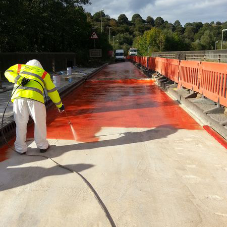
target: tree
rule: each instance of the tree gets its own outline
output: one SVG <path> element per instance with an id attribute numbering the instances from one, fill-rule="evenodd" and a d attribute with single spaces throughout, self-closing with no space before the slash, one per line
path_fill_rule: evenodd
<path id="1" fill-rule="evenodd" d="M 100 12 L 96 12 L 93 16 L 93 20 L 97 22 L 100 22 L 101 21 L 101 17 L 104 18 L 105 17 L 105 13 L 102 11 L 98 11 Z"/>
<path id="2" fill-rule="evenodd" d="M 203 46 L 200 41 L 201 40 L 197 40 L 194 42 L 192 42 L 192 50 L 198 51 L 203 50 Z"/>
<path id="3" fill-rule="evenodd" d="M 73 4 L 81 5 L 82 4 L 87 5 L 85 4 L 90 4 L 90 0 L 65 0 L 66 5 L 68 3 L 66 2 L 71 2 Z"/>
<path id="4" fill-rule="evenodd" d="M 183 27 L 182 26 L 179 20 L 176 20 L 173 25 L 177 28 L 179 27 Z"/>
<path id="5" fill-rule="evenodd" d="M 155 27 L 161 27 L 164 23 L 164 21 L 162 17 L 158 17 L 156 18 L 154 24 L 155 22 Z"/>
<path id="6" fill-rule="evenodd" d="M 222 24 L 222 29 L 227 29 L 227 21 Z"/>
<path id="7" fill-rule="evenodd" d="M 114 19 L 110 19 L 109 24 L 111 27 L 117 27 L 117 21 Z"/>
<path id="8" fill-rule="evenodd" d="M 188 27 L 192 27 L 194 25 L 191 23 L 186 23 L 184 26 L 184 28 Z"/>
<path id="9" fill-rule="evenodd" d="M 1 15 L 5 15 L 0 20 L 4 19 L 1 28 L 0 38 L 1 42 L 0 50 L 3 52 L 17 52 L 21 51 L 25 52 L 58 51 L 75 51 L 79 48 L 86 48 L 89 41 L 90 26 L 87 21 L 87 17 L 82 7 L 78 6 L 74 6 L 75 1 L 68 0 L 64 2 L 60 0 L 45 0 L 47 1 L 39 0 L 33 1 L 19 0 L 21 1 L 12 0 L 10 1 L 1 1 Z M 82 3 L 87 1 L 77 1 L 77 4 Z"/>
<path id="10" fill-rule="evenodd" d="M 143 20 L 141 16 L 139 15 L 141 14 L 134 14 L 132 17 L 132 23 L 136 24 L 135 23 L 137 20 L 138 22 L 138 18 L 142 23 L 143 21 Z"/>
<path id="11" fill-rule="evenodd" d="M 207 50 L 213 49 L 213 45 L 214 41 L 213 33 L 208 30 L 207 30 L 201 38 L 201 43 L 206 51 Z"/>
<path id="12" fill-rule="evenodd" d="M 128 24 L 128 19 L 126 15 L 124 14 L 120 14 L 118 18 L 118 23 L 121 24 Z"/>
<path id="13" fill-rule="evenodd" d="M 150 26 L 154 26 L 154 19 L 150 16 L 148 16 L 146 20 L 147 24 L 152 25 Z"/>
<path id="14" fill-rule="evenodd" d="M 194 28 L 192 27 L 188 27 L 190 26 L 186 27 L 184 34 L 185 40 L 186 38 L 188 42 L 190 42 L 194 41 Z"/>
<path id="15" fill-rule="evenodd" d="M 151 51 L 162 51 L 164 47 L 166 38 L 163 32 L 158 28 L 152 28 L 151 30 L 147 31 L 145 31 L 143 35 L 136 38 L 135 42 L 132 45 L 138 48 L 138 52 L 142 55 L 146 55 Z"/>
<path id="16" fill-rule="evenodd" d="M 194 26 L 194 33 L 196 33 L 200 30 L 199 29 L 203 27 L 203 26 L 202 22 L 194 22 L 195 23 L 192 23 L 193 28 Z M 209 26 L 208 22 L 207 25 Z"/>
<path id="17" fill-rule="evenodd" d="M 90 24 L 92 22 L 93 18 L 91 14 L 92 13 L 87 12 L 86 14 L 87 18 L 87 20 Z"/>

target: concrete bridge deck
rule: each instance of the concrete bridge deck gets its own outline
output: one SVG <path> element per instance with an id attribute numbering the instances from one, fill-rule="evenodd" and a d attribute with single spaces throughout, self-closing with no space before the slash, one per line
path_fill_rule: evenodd
<path id="1" fill-rule="evenodd" d="M 125 62 L 108 66 L 68 95 L 63 98 L 67 115 L 58 113 L 55 107 L 49 109 L 47 115 L 48 137 L 52 148 L 45 155 L 69 169 L 76 171 L 73 173 L 60 167 L 50 159 L 34 156 L 20 156 L 7 148 L 1 149 L 2 159 L 0 163 L 0 214 L 1 226 L 60 226 L 119 226 L 192 227 L 196 226 L 205 227 L 225 227 L 227 222 L 227 150 L 212 137 L 183 109 L 155 84 L 153 80 L 148 78 L 129 62 Z M 33 141 L 33 127 L 29 126 L 28 131 L 29 155 L 35 155 L 39 154 Z M 73 128 L 68 124 L 68 120 L 72 122 Z M 73 129 L 77 135 L 72 133 Z"/>

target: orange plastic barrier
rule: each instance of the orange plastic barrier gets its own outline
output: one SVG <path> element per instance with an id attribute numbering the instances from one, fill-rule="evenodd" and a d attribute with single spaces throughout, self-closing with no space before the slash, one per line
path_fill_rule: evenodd
<path id="1" fill-rule="evenodd" d="M 141 57 L 141 65 L 145 67 L 147 67 L 147 57 Z"/>
<path id="2" fill-rule="evenodd" d="M 167 77 L 171 80 L 177 83 L 179 82 L 179 70 L 180 60 L 176 59 L 167 59 Z"/>
<path id="3" fill-rule="evenodd" d="M 160 57 L 156 57 L 155 60 L 155 71 L 159 72 L 160 74 L 161 72 L 162 65 L 161 58 Z"/>
<path id="4" fill-rule="evenodd" d="M 190 61 L 182 60 L 181 62 L 180 60 L 179 71 L 179 81 L 178 86 L 182 86 L 192 90 L 195 91 L 199 92 L 199 72 L 200 62 L 198 61 Z"/>
<path id="5" fill-rule="evenodd" d="M 169 66 L 168 63 L 168 59 L 164 58 L 160 58 L 161 66 L 161 73 L 162 75 L 166 75 L 167 78 L 168 76 L 168 70 Z"/>
<path id="6" fill-rule="evenodd" d="M 148 60 L 148 68 L 154 71 L 155 69 L 155 58 L 153 57 L 149 57 Z"/>
<path id="7" fill-rule="evenodd" d="M 227 64 L 225 63 L 204 62 L 194 61 L 190 61 L 173 59 L 169 59 L 157 57 L 148 57 L 134 56 L 129 59 L 140 64 L 149 69 L 156 71 L 165 76 L 174 82 L 178 83 L 178 87 L 182 86 L 191 90 L 198 92 L 202 94 L 213 101 L 227 107 Z"/>
<path id="8" fill-rule="evenodd" d="M 200 69 L 200 73 L 201 77 L 200 82 L 200 93 L 207 97 L 208 98 L 216 102 L 218 102 L 222 105 L 227 106 L 227 98 L 226 94 L 227 86 L 226 88 L 227 82 L 227 64 L 223 63 L 219 63 L 201 62 Z"/>

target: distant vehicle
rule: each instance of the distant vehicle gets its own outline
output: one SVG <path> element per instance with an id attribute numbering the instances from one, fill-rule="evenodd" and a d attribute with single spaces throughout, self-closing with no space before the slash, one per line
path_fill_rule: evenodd
<path id="1" fill-rule="evenodd" d="M 125 61 L 124 50 L 122 49 L 117 49 L 115 52 L 115 61 Z"/>
<path id="2" fill-rule="evenodd" d="M 128 53 L 130 57 L 131 56 L 137 56 L 137 49 L 135 48 L 130 48 Z"/>

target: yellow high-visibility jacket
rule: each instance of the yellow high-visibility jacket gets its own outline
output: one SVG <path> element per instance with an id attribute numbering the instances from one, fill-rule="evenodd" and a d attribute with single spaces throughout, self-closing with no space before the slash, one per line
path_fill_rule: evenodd
<path id="1" fill-rule="evenodd" d="M 15 99 L 20 98 L 26 98 L 35 100 L 44 103 L 44 88 L 46 88 L 48 95 L 56 106 L 58 107 L 56 108 L 61 108 L 62 104 L 62 102 L 58 92 L 56 88 L 51 79 L 50 75 L 44 70 L 38 67 L 26 65 L 24 64 L 17 64 L 10 67 L 10 68 L 5 71 L 5 76 L 8 80 L 10 82 L 15 83 L 13 92 L 14 92 L 12 97 L 11 98 L 12 103 Z M 21 83 L 24 77 L 31 80 L 24 86 L 25 87 L 21 86 L 18 87 Z M 16 87 L 18 89 L 15 91 Z"/>

